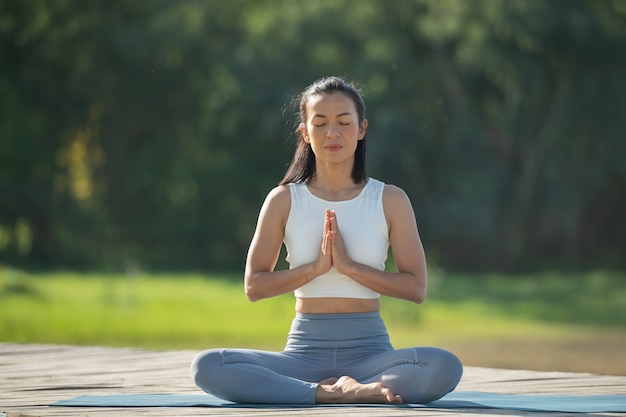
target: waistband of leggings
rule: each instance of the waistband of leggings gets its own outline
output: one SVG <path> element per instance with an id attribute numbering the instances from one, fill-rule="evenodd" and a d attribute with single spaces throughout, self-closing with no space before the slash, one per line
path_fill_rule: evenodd
<path id="1" fill-rule="evenodd" d="M 323 321 L 324 320 L 347 320 L 356 319 L 360 320 L 367 319 L 380 319 L 381 317 L 380 312 L 376 311 L 374 312 L 343 313 L 325 313 L 321 314 L 303 313 L 296 313 L 295 319 L 300 320 L 316 321 L 317 320 Z"/>

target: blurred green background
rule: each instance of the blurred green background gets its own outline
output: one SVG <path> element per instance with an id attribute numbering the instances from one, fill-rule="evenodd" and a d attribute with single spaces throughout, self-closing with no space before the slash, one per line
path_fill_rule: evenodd
<path id="1" fill-rule="evenodd" d="M 404 188 L 412 199 L 426 249 L 443 267 L 462 270 L 511 272 L 545 268 L 626 267 L 626 199 L 626 2 L 610 0 L 480 0 L 325 1 L 257 0 L 142 1 L 2 0 L 0 4 L 0 262 L 30 267 L 119 268 L 134 264 L 146 269 L 240 270 L 264 195 L 281 179 L 293 151 L 289 100 L 313 80 L 326 75 L 341 75 L 358 82 L 365 92 L 369 121 L 369 174 Z"/>
<path id="2" fill-rule="evenodd" d="M 415 344 L 410 332 L 423 331 L 427 342 L 464 347 L 469 364 L 530 367 L 527 353 L 555 342 L 554 361 L 580 348 L 580 355 L 570 361 L 583 370 L 593 352 L 608 371 L 626 374 L 620 352 L 626 340 L 626 219 L 626 0 L 315 0 L 158 0 L 144 1 L 0 0 L 0 264 L 4 282 L 0 290 L 1 341 L 124 344 L 166 348 L 233 342 L 276 347 L 279 339 L 236 339 L 250 327 L 203 328 L 190 318 L 187 330 L 155 325 L 154 317 L 190 317 L 206 303 L 217 309 L 204 311 L 209 318 L 228 307 L 206 300 L 184 301 L 190 294 L 242 298 L 241 279 L 246 252 L 264 196 L 282 177 L 294 150 L 292 98 L 314 80 L 327 75 L 341 75 L 361 85 L 368 108 L 368 174 L 403 188 L 412 200 L 432 274 L 432 307 L 387 302 L 390 325 L 402 344 Z M 294 300 L 282 298 L 259 304 L 269 312 L 262 334 L 278 315 L 282 342 Z M 177 298 L 155 305 L 132 301 L 166 295 Z M 126 315 L 143 316 L 144 335 Z M 495 350 L 505 352 L 504 362 L 496 362 Z M 119 284 L 127 296 L 115 296 Z M 117 321 L 105 321 L 117 310 Z M 496 348 L 484 345 L 506 340 Z M 482 341 L 474 350 L 467 343 Z"/>
<path id="3" fill-rule="evenodd" d="M 429 274 L 429 293 L 425 303 L 418 305 L 382 296 L 382 314 L 395 347 L 438 346 L 454 351 L 466 366 L 586 372 L 626 376 L 624 349 L 626 345 L 626 274 L 604 271 L 570 274 L 549 272 L 503 276 L 499 274 L 467 274 L 449 273 L 434 267 Z M 134 273 L 110 274 L 63 271 L 33 273 L 0 267 L 0 341 L 5 342 L 121 346 L 133 346 L 151 349 L 188 349 L 201 350 L 212 347 L 241 347 L 278 350 L 283 348 L 294 313 L 293 293 L 251 303 L 245 298 L 240 274 L 158 273 Z"/>

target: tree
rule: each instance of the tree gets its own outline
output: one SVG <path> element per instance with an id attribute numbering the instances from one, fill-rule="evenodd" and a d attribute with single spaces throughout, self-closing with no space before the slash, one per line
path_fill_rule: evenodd
<path id="1" fill-rule="evenodd" d="M 532 266 L 601 264 L 623 267 L 626 150 L 622 139 L 626 59 L 621 51 L 626 35 L 626 12 L 619 1 L 518 1 L 409 0 L 400 2 L 357 0 L 302 2 L 275 0 L 108 2 L 9 0 L 0 3 L 0 174 L 0 261 L 13 263 L 116 268 L 131 262 L 151 268 L 241 269 L 263 196 L 282 176 L 292 152 L 293 122 L 288 100 L 314 79 L 334 73 L 359 82 L 368 104 L 370 174 L 403 187 L 412 198 L 427 251 L 448 267 L 515 271 Z"/>

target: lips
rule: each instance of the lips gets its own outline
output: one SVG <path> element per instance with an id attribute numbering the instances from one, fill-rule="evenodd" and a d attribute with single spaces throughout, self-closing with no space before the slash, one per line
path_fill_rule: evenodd
<path id="1" fill-rule="evenodd" d="M 338 144 L 330 144 L 325 146 L 325 149 L 329 151 L 337 151 L 343 148 L 342 147 L 342 146 Z"/>

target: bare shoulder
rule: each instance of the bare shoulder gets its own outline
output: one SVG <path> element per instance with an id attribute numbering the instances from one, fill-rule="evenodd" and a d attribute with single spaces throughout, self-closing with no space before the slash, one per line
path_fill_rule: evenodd
<path id="1" fill-rule="evenodd" d="M 270 202 L 273 204 L 279 204 L 277 205 L 286 204 L 290 204 L 291 198 L 289 187 L 288 185 L 279 185 L 271 190 L 266 197 L 266 201 Z"/>
<path id="2" fill-rule="evenodd" d="M 395 207 L 411 206 L 410 200 L 407 195 L 403 189 L 397 186 L 389 184 L 385 184 L 383 192 L 383 204 L 385 208 L 393 209 Z"/>
<path id="3" fill-rule="evenodd" d="M 281 218 L 285 219 L 287 217 L 291 207 L 291 195 L 288 185 L 279 185 L 271 190 L 267 195 L 262 210 L 263 217 Z"/>
<path id="4" fill-rule="evenodd" d="M 383 209 L 388 223 L 391 228 L 394 224 L 401 225 L 408 224 L 405 222 L 414 223 L 415 221 L 415 216 L 412 205 L 408 196 L 404 190 L 394 185 L 385 185 L 382 198 L 383 202 Z"/>

